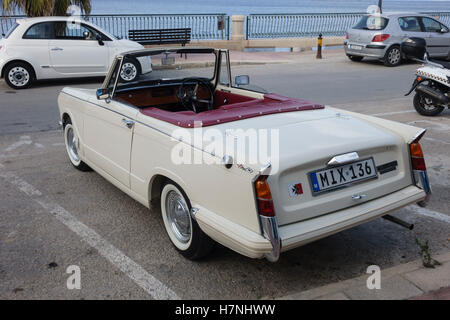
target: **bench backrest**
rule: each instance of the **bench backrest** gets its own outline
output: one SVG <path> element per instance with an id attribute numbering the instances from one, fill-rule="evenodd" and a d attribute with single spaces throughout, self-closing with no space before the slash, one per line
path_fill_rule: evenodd
<path id="1" fill-rule="evenodd" d="M 143 45 L 148 44 L 169 44 L 180 43 L 184 45 L 190 41 L 191 37 L 191 28 L 180 28 L 176 29 L 161 29 L 139 30 L 129 30 L 129 40 L 135 41 Z"/>

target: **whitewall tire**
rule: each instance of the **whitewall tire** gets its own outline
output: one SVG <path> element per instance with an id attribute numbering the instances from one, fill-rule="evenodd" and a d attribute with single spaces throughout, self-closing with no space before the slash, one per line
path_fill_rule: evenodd
<path id="1" fill-rule="evenodd" d="M 205 256 L 212 250 L 214 243 L 200 228 L 197 223 L 192 217 L 190 213 L 191 209 L 191 205 L 189 200 L 181 188 L 172 181 L 168 181 L 161 190 L 161 211 L 164 224 L 167 233 L 172 243 L 179 252 L 187 258 L 193 260 L 201 258 Z"/>
<path id="2" fill-rule="evenodd" d="M 69 159 L 73 166 L 79 170 L 84 171 L 89 171 L 90 167 L 81 160 L 79 154 L 79 140 L 78 136 L 74 127 L 69 119 L 64 126 L 64 138 L 66 150 Z"/>

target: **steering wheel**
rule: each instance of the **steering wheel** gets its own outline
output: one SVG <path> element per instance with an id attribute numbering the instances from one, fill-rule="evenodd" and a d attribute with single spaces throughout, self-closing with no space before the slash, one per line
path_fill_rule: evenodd
<path id="1" fill-rule="evenodd" d="M 181 83 L 177 91 L 177 96 L 183 105 L 186 109 L 194 111 L 194 113 L 198 113 L 197 108 L 198 110 L 199 104 L 206 104 L 208 110 L 213 110 L 213 97 L 214 95 L 210 85 L 208 82 L 200 78 L 185 78 Z M 208 100 L 204 99 L 199 99 L 197 96 L 198 90 L 200 85 L 204 86 L 204 87 L 208 88 L 210 94 L 210 98 Z M 194 81 L 195 85 L 194 89 L 186 87 L 188 83 L 192 84 Z"/>

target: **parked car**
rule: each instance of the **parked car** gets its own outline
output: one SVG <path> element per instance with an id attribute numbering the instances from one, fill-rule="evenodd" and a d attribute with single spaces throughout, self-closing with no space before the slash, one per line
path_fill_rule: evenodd
<path id="1" fill-rule="evenodd" d="M 427 45 L 427 50 L 430 56 L 434 58 L 450 58 L 450 37 L 449 28 L 434 18 L 426 15 L 414 13 L 384 13 L 380 15 L 364 15 L 356 25 L 348 30 L 345 43 L 345 52 L 352 61 L 360 61 L 365 57 L 376 58 L 382 60 L 386 66 L 395 66 L 400 65 L 404 57 L 400 49 L 401 43 L 408 38 L 415 37 L 426 39 Z"/>
<path id="2" fill-rule="evenodd" d="M 36 18 L 18 19 L 0 42 L 0 74 L 5 80 L 8 85 L 15 89 L 23 89 L 28 87 L 36 80 L 58 78 L 86 77 L 105 76 L 115 56 L 122 52 L 143 48 L 143 46 L 135 42 L 119 39 L 98 27 L 84 20 L 77 20 L 72 17 L 42 17 Z M 122 76 L 131 81 L 140 71 L 137 66 L 142 66 L 146 68 L 151 68 L 151 61 L 139 64 L 129 60 L 124 66 Z"/>
<path id="3" fill-rule="evenodd" d="M 176 249 L 189 259 L 201 258 L 210 251 L 215 241 L 248 257 L 278 260 L 280 253 L 376 218 L 417 201 L 423 206 L 428 200 L 430 192 L 424 158 L 419 142 L 426 130 L 396 122 L 324 106 L 317 103 L 243 89 L 250 83 L 247 75 L 238 76 L 232 81 L 229 52 L 222 49 L 196 48 L 138 50 L 117 56 L 102 87 L 98 90 L 88 89 L 64 88 L 57 99 L 68 157 L 74 167 L 83 171 L 93 169 L 123 191 L 147 207 L 160 206 L 166 232 Z M 263 152 L 253 144 L 233 149 L 211 147 L 211 137 L 216 135 L 232 142 L 240 137 L 239 132 L 260 132 L 266 129 L 275 130 L 280 139 L 273 138 L 276 152 L 255 162 L 250 160 Z M 150 56 L 153 61 L 153 72 L 139 75 L 132 83 L 118 79 L 118 72 L 125 61 Z M 175 161 L 178 156 L 202 160 L 197 163 Z M 184 68 L 190 60 L 203 68 Z M 179 57 L 187 53 L 188 59 Z M 155 63 L 161 59 L 161 66 Z"/>

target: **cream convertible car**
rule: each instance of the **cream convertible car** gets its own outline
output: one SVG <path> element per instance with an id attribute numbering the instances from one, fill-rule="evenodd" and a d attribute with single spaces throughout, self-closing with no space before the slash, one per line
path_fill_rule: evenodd
<path id="1" fill-rule="evenodd" d="M 82 172 L 92 168 L 120 189 L 147 207 L 156 204 L 160 205 L 165 228 L 172 243 L 186 258 L 197 259 L 209 253 L 215 241 L 245 256 L 276 261 L 282 252 L 382 216 L 411 203 L 426 204 L 430 193 L 424 158 L 419 141 L 425 130 L 395 122 L 328 107 L 302 100 L 248 90 L 249 76 L 238 76 L 232 81 L 228 50 L 202 48 L 175 48 L 171 49 L 144 49 L 117 56 L 100 90 L 64 88 L 59 96 L 58 101 L 67 152 L 71 163 Z M 253 157 L 262 152 L 245 143 L 243 148 L 233 148 L 235 154 L 224 148 L 211 148 L 211 136 L 223 136 L 226 141 L 238 140 L 240 131 L 247 132 L 273 132 L 275 151 L 267 156 Z M 124 82 L 117 76 L 123 62 L 151 55 L 154 71 L 140 74 L 134 81 Z M 204 134 L 195 139 L 194 130 L 203 130 Z"/>

